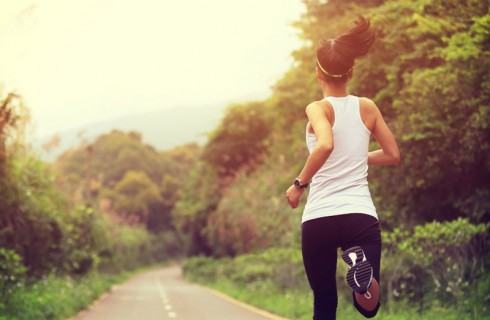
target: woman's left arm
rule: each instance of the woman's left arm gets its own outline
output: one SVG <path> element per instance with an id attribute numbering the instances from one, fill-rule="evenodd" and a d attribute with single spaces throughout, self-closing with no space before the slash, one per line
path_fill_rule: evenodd
<path id="1" fill-rule="evenodd" d="M 327 160 L 334 148 L 332 126 L 327 117 L 325 111 L 325 107 L 324 103 L 328 101 L 316 101 L 307 106 L 306 113 L 317 138 L 317 143 L 310 154 L 303 169 L 298 177 L 303 183 L 308 183 L 311 179 Z M 296 208 L 299 204 L 300 197 L 304 191 L 304 188 L 298 188 L 293 185 L 285 192 L 289 203 L 292 208 Z"/>

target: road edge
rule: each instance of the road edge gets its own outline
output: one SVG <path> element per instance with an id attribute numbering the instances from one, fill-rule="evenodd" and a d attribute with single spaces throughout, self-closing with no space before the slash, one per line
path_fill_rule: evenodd
<path id="1" fill-rule="evenodd" d="M 231 303 L 243 308 L 260 315 L 268 318 L 272 320 L 291 320 L 271 313 L 267 311 L 263 310 L 251 305 L 245 303 L 229 296 L 221 292 L 209 287 L 194 283 L 197 286 L 209 291 L 215 295 Z"/>

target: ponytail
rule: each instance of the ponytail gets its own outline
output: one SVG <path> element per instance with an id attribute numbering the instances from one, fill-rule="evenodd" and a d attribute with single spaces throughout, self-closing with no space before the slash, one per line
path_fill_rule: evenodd
<path id="1" fill-rule="evenodd" d="M 374 43 L 376 37 L 375 32 L 370 25 L 370 20 L 360 15 L 355 26 L 344 33 L 332 39 L 322 40 L 319 45 L 316 52 L 317 58 L 317 65 L 325 76 L 326 81 L 345 82 L 351 77 L 355 59 L 365 56 Z"/>

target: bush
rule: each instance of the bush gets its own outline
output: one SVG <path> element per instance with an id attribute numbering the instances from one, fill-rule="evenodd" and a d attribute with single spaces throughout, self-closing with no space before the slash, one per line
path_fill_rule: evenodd
<path id="1" fill-rule="evenodd" d="M 2 303 L 8 303 L 12 295 L 16 290 L 24 285 L 26 270 L 28 269 L 22 264 L 21 257 L 14 251 L 3 248 L 0 248 L 0 311 L 6 306 Z"/>
<path id="2" fill-rule="evenodd" d="M 396 229 L 391 232 L 383 232 L 383 239 L 381 278 L 381 284 L 384 306 L 388 306 L 388 313 L 399 314 L 401 305 L 408 320 L 414 316 L 432 318 L 436 313 L 441 315 L 440 319 L 467 319 L 471 315 L 487 317 L 490 313 L 486 306 L 490 301 L 490 276 L 485 271 L 488 266 L 488 250 L 487 235 L 489 226 L 484 224 L 471 224 L 467 219 L 458 219 L 453 221 L 441 223 L 435 222 L 417 226 L 413 231 Z M 269 295 L 275 292 L 282 295 L 303 296 L 310 290 L 305 276 L 300 248 L 272 248 L 262 252 L 242 255 L 233 259 L 227 258 L 215 259 L 203 257 L 190 258 L 184 266 L 184 274 L 186 278 L 216 287 L 220 286 L 238 297 L 242 297 L 242 291 L 252 292 L 244 298 L 253 300 L 253 296 Z M 351 290 L 344 284 L 347 267 L 341 260 L 339 255 L 337 278 L 339 299 L 343 301 L 351 301 Z"/>
<path id="3" fill-rule="evenodd" d="M 449 306 L 456 306 L 460 309 L 464 309 L 464 303 L 471 295 L 478 279 L 485 275 L 485 253 L 488 246 L 487 240 L 488 224 L 471 224 L 468 219 L 459 218 L 453 221 L 441 223 L 437 221 L 423 225 L 416 226 L 412 234 L 406 238 L 397 245 L 405 265 L 409 266 L 415 278 L 432 279 L 432 285 L 418 281 L 413 282 L 419 287 L 411 288 L 411 291 L 419 294 L 415 299 L 420 301 L 425 298 L 423 293 L 428 292 L 438 297 L 438 301 Z M 470 305 L 470 310 L 478 306 Z"/>
<path id="4" fill-rule="evenodd" d="M 7 306 L 2 310 L 0 310 L 0 319 L 13 319 L 20 320 L 43 319 L 65 319 L 75 314 L 89 305 L 104 292 L 108 290 L 113 283 L 119 282 L 126 278 L 128 274 L 122 274 L 117 276 L 111 275 L 102 275 L 94 273 L 90 273 L 82 277 L 59 276 L 51 275 L 45 277 L 41 280 L 31 284 L 19 288 L 13 293 Z"/>

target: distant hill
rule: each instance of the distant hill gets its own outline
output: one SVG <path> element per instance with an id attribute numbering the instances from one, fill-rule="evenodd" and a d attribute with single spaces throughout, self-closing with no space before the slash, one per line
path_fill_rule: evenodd
<path id="1" fill-rule="evenodd" d="M 83 141 L 91 142 L 98 136 L 102 134 L 107 133 L 114 129 L 119 129 L 125 131 L 137 131 L 142 134 L 144 142 L 152 145 L 159 150 L 167 150 L 182 144 L 190 142 L 197 142 L 201 144 L 205 143 L 208 133 L 214 129 L 219 123 L 223 115 L 225 107 L 221 104 L 220 106 L 198 107 L 184 107 L 167 109 L 115 118 L 110 120 L 92 123 L 57 133 L 60 138 L 58 145 L 47 152 L 42 146 L 52 140 L 54 135 L 43 137 L 33 144 L 35 149 L 39 150 L 39 154 L 45 161 L 51 161 L 68 149 L 78 146 Z"/>

